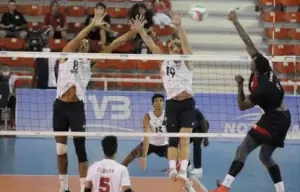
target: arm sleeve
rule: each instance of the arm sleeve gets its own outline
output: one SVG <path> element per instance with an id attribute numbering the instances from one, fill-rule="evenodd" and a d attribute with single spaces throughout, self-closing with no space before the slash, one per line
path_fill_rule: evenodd
<path id="1" fill-rule="evenodd" d="M 124 186 L 131 186 L 130 178 L 128 170 L 125 166 L 124 169 L 122 173 L 121 180 L 121 184 L 122 188 Z"/>

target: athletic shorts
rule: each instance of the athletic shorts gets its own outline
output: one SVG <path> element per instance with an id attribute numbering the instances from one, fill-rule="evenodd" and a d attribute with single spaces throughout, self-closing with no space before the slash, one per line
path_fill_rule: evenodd
<path id="1" fill-rule="evenodd" d="M 147 156 L 148 156 L 153 153 L 160 157 L 164 157 L 167 158 L 168 145 L 157 146 L 152 144 L 149 144 L 149 147 Z M 142 142 L 137 146 L 139 147 L 137 147 L 139 151 L 141 151 L 140 155 L 138 156 L 142 156 L 143 146 L 143 142 Z"/>
<path id="2" fill-rule="evenodd" d="M 291 115 L 289 110 L 285 111 L 274 111 L 263 114 L 258 122 L 253 127 L 248 133 L 255 141 L 261 144 L 265 144 L 270 146 L 283 148 L 285 139 L 291 124 Z"/>
<path id="3" fill-rule="evenodd" d="M 65 102 L 58 99 L 56 99 L 53 106 L 53 129 L 54 131 L 63 132 L 68 132 L 70 127 L 71 131 L 78 132 L 84 132 L 85 130 L 86 119 L 85 114 L 84 104 L 82 101 L 72 102 Z"/>
<path id="4" fill-rule="evenodd" d="M 176 133 L 180 132 L 180 129 L 184 127 L 187 128 L 193 128 L 196 119 L 195 102 L 194 98 L 191 98 L 180 101 L 176 100 L 168 100 L 166 101 L 165 114 L 165 120 L 167 131 L 167 132 L 172 133 Z"/>

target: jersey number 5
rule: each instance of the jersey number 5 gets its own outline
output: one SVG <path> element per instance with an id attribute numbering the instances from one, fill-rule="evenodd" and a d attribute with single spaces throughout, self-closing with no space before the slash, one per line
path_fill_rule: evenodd
<path id="1" fill-rule="evenodd" d="M 110 183 L 110 178 L 105 177 L 101 177 L 100 179 L 99 188 L 99 192 L 110 192 L 110 188 L 109 181 Z"/>
<path id="2" fill-rule="evenodd" d="M 73 64 L 73 70 L 72 68 L 71 73 L 73 73 L 77 74 L 78 72 L 78 61 L 75 60 Z"/>
<path id="3" fill-rule="evenodd" d="M 172 67 L 166 67 L 166 70 L 167 76 L 170 76 L 171 74 L 172 78 L 173 78 L 175 74 L 175 69 Z"/>

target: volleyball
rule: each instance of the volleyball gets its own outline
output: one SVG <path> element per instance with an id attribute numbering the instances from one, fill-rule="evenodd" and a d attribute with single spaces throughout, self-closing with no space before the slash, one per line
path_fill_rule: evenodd
<path id="1" fill-rule="evenodd" d="M 201 5 L 197 4 L 198 5 L 194 5 L 190 10 L 189 13 L 192 19 L 199 22 L 203 20 L 208 16 L 206 8 Z"/>

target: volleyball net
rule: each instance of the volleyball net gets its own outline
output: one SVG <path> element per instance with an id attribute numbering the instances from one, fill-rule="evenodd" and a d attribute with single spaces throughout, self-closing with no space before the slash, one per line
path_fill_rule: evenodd
<path id="1" fill-rule="evenodd" d="M 111 134 L 122 137 L 139 138 L 147 135 L 160 137 L 169 136 L 179 136 L 179 134 L 163 133 L 144 133 L 142 123 L 143 116 L 153 109 L 151 99 L 154 93 L 165 94 L 160 77 L 160 60 L 176 60 L 193 61 L 195 66 L 194 73 L 194 87 L 196 104 L 210 124 L 209 133 L 187 134 L 181 134 L 180 136 L 207 137 L 212 137 L 220 139 L 235 139 L 242 138 L 260 117 L 263 111 L 258 107 L 242 112 L 237 108 L 237 87 L 234 79 L 235 75 L 241 75 L 245 78 L 244 87 L 245 94 L 248 94 L 248 82 L 251 58 L 246 56 L 198 55 L 153 55 L 119 54 L 69 53 L 27 52 L 17 52 L 1 51 L 0 56 L 1 64 L 10 67 L 10 76 L 13 88 L 15 88 L 16 104 L 15 116 L 16 130 L 12 131 L 8 129 L 0 130 L 0 135 L 32 136 L 36 137 L 62 135 L 71 136 L 77 136 L 100 137 Z M 56 97 L 56 90 L 32 88 L 32 80 L 34 68 L 31 62 L 36 62 L 36 58 L 50 58 L 55 60 L 61 58 L 83 58 L 95 61 L 92 70 L 92 78 L 85 97 L 86 125 L 86 133 L 62 132 L 52 133 L 52 115 L 53 103 Z M 300 84 L 297 74 L 300 70 L 299 65 L 299 58 L 292 56 L 269 57 L 274 70 L 278 75 L 287 94 L 285 100 L 292 114 L 292 123 L 289 134 L 288 139 L 296 141 L 300 138 L 299 123 L 300 99 L 298 94 L 300 89 Z"/>

